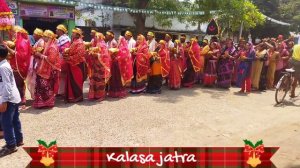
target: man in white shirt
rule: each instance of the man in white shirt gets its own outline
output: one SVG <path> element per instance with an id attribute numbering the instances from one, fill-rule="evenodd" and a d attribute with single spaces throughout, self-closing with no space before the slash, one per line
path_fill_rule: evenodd
<path id="1" fill-rule="evenodd" d="M 118 46 L 118 44 L 116 40 L 115 41 L 115 36 L 114 32 L 109 30 L 109 31 L 106 32 L 106 38 L 105 38 L 108 49 L 115 48 L 119 47 Z"/>
<path id="2" fill-rule="evenodd" d="M 136 41 L 134 40 L 132 32 L 128 31 L 126 31 L 125 34 L 125 39 L 127 40 L 128 44 L 128 48 L 130 51 L 133 47 L 134 49 L 136 45 Z"/>
<path id="3" fill-rule="evenodd" d="M 174 43 L 172 42 L 172 38 L 170 34 L 166 34 L 165 37 L 166 44 L 169 49 L 175 48 L 174 47 Z"/>
<path id="4" fill-rule="evenodd" d="M 157 46 L 157 42 L 156 42 L 154 33 L 152 32 L 148 32 L 147 35 L 147 40 L 149 41 L 147 41 L 149 49 L 149 52 L 154 52 Z"/>
<path id="5" fill-rule="evenodd" d="M 12 69 L 6 58 L 8 54 L 8 48 L 4 45 L 0 45 L 0 104 L 1 120 L 2 128 L 4 132 L 4 137 L 6 144 L 0 151 L 0 158 L 10 154 L 17 151 L 17 146 L 21 146 L 25 144 L 23 144 L 23 135 L 21 129 L 21 123 L 19 117 L 20 113 L 19 112 L 19 104 L 21 100 L 20 94 L 17 88 Z"/>
<path id="6" fill-rule="evenodd" d="M 290 32 L 291 36 L 292 36 L 298 40 L 294 41 L 297 43 L 295 44 L 300 44 L 300 32 L 297 33 L 299 34 L 293 33 L 295 32 Z"/>

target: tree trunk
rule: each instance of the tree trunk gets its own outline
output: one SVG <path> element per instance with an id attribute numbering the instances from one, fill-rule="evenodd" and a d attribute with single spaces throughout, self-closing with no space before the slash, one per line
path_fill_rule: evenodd
<path id="1" fill-rule="evenodd" d="M 135 14 L 134 19 L 135 17 L 135 23 L 134 21 L 136 28 L 136 33 L 139 34 L 144 34 L 145 30 L 145 26 L 146 16 L 143 14 Z"/>
<path id="2" fill-rule="evenodd" d="M 134 14 L 133 17 L 135 18 L 135 22 L 134 23 L 136 27 L 136 31 L 138 31 L 135 33 L 142 34 L 145 32 L 145 28 L 146 14 Z M 151 0 L 139 0 L 138 2 L 137 0 L 136 8 L 139 9 L 146 9 L 150 1 Z"/>

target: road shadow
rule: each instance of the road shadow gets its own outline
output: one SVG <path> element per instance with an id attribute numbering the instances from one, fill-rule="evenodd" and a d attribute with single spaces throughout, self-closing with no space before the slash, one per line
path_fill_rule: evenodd
<path id="1" fill-rule="evenodd" d="M 242 93 L 238 91 L 239 92 L 234 92 L 234 95 L 239 96 L 247 97 L 249 95 L 245 93 Z"/>
<path id="2" fill-rule="evenodd" d="M 199 87 L 196 86 L 192 88 L 182 88 L 178 90 L 171 90 L 167 87 L 163 87 L 162 92 L 161 94 L 145 94 L 144 96 L 148 97 L 152 97 L 154 98 L 153 100 L 158 103 L 172 103 L 174 104 L 183 100 L 184 97 L 193 97 L 200 94 L 200 93 L 196 91 L 199 90 Z"/>
<path id="3" fill-rule="evenodd" d="M 198 88 L 202 88 L 200 90 L 201 92 L 206 94 L 210 94 L 212 99 L 221 99 L 225 96 L 229 94 L 230 94 L 230 89 L 226 89 L 214 87 L 205 87 L 201 86 Z"/>

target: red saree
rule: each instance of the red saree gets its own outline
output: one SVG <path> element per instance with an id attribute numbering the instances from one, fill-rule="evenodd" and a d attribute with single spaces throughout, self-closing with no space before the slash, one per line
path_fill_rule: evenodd
<path id="1" fill-rule="evenodd" d="M 161 48 L 158 53 L 160 58 L 162 73 L 162 77 L 164 78 L 168 76 L 170 71 L 170 56 L 168 48 Z"/>
<path id="2" fill-rule="evenodd" d="M 146 38 L 142 35 L 138 35 L 140 36 L 137 38 L 141 38 L 143 40 L 138 44 L 137 45 L 137 50 L 135 54 L 133 54 L 133 61 L 134 59 L 133 65 L 134 77 L 131 84 L 131 93 L 133 93 L 134 94 L 143 92 L 146 88 L 146 83 L 150 66 L 150 62 L 149 61 L 150 55 L 147 42 L 145 39 Z"/>
<path id="3" fill-rule="evenodd" d="M 20 32 L 19 31 L 16 35 L 16 52 L 15 56 L 10 59 L 10 63 L 13 70 L 19 72 L 22 78 L 25 79 L 27 75 L 30 62 L 31 52 L 30 39 L 29 41 L 28 35 Z"/>
<path id="4" fill-rule="evenodd" d="M 118 59 L 119 67 L 121 75 L 122 81 L 123 86 L 124 86 L 130 83 L 133 77 L 133 73 L 132 62 L 131 54 L 128 48 L 128 45 L 126 39 L 123 37 L 120 38 L 119 46 Z"/>
<path id="5" fill-rule="evenodd" d="M 170 71 L 169 78 L 169 88 L 172 89 L 178 89 L 181 87 L 182 71 L 182 63 L 184 56 L 184 50 L 181 44 L 182 43 L 175 43 L 175 47 L 173 51 L 171 53 Z"/>
<path id="6" fill-rule="evenodd" d="M 149 70 L 149 58 L 150 56 L 147 43 L 144 39 L 144 42 L 138 46 L 136 54 L 136 58 L 137 75 L 137 79 L 135 79 L 139 82 L 147 79 L 147 75 Z"/>
<path id="7" fill-rule="evenodd" d="M 83 100 L 83 84 L 86 77 L 85 53 L 86 54 L 85 46 L 82 39 L 74 39 L 70 47 L 68 58 L 66 59 L 67 69 L 66 83 L 65 90 L 65 100 L 68 102 L 78 102 Z"/>
<path id="8" fill-rule="evenodd" d="M 102 101 L 106 96 L 106 92 L 105 90 L 107 82 L 108 82 L 111 75 L 110 69 L 111 67 L 111 59 L 106 45 L 104 41 L 104 37 L 101 33 L 95 38 L 96 45 L 99 49 L 97 56 L 90 54 L 89 53 L 88 57 L 90 61 L 88 62 L 91 73 L 90 80 L 90 84 L 88 96 L 88 99 Z"/>
<path id="9" fill-rule="evenodd" d="M 45 58 L 41 59 L 37 67 L 37 74 L 36 83 L 35 98 L 33 103 L 33 107 L 38 108 L 49 108 L 54 107 L 55 99 L 55 95 L 57 94 L 59 86 L 59 77 L 61 65 L 60 66 L 59 50 L 57 44 L 57 40 L 53 39 L 46 44 L 43 54 L 43 55 L 47 56 Z"/>
<path id="10" fill-rule="evenodd" d="M 204 64 L 200 59 L 200 47 L 197 42 L 196 40 L 192 40 L 190 49 L 189 49 L 188 53 L 191 60 L 191 62 L 193 66 L 194 70 L 196 73 L 201 71 L 203 68 Z"/>
<path id="11" fill-rule="evenodd" d="M 130 82 L 131 82 L 132 76 L 132 62 L 131 60 L 127 42 L 124 37 L 121 36 L 119 40 L 119 45 L 118 47 L 119 49 L 117 53 L 112 53 L 112 62 L 111 71 L 112 75 L 109 84 L 109 96 L 115 98 L 121 98 L 126 97 L 127 93 L 125 85 Z"/>
<path id="12" fill-rule="evenodd" d="M 10 59 L 10 63 L 12 68 L 14 72 L 15 81 L 22 100 L 22 104 L 25 104 L 26 100 L 25 95 L 26 86 L 25 85 L 25 80 L 27 76 L 28 70 L 30 64 L 31 50 L 30 40 L 29 39 L 28 34 L 20 32 L 17 32 L 16 35 L 16 47 L 15 52 L 16 50 L 15 56 Z"/>

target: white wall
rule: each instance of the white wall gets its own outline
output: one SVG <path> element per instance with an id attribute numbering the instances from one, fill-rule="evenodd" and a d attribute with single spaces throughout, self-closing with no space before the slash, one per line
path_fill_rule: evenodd
<path id="1" fill-rule="evenodd" d="M 96 26 L 99 27 L 104 27 L 105 25 L 111 27 L 112 27 L 113 23 L 113 11 L 107 10 L 102 10 L 98 9 L 100 10 L 94 10 L 94 12 L 90 11 L 82 11 L 82 17 L 78 18 L 76 15 L 75 22 L 77 26 L 86 26 L 85 23 L 85 19 L 88 18 L 94 20 L 96 22 Z"/>
<path id="2" fill-rule="evenodd" d="M 145 24 L 147 28 L 155 27 L 156 29 L 160 29 L 168 31 L 193 31 L 197 30 L 198 26 L 194 26 L 190 24 L 182 23 L 177 19 L 176 18 L 172 20 L 172 26 L 170 27 L 163 27 L 159 26 L 157 22 L 156 23 L 153 16 L 151 16 L 146 18 L 146 22 Z M 113 25 L 117 27 L 119 25 L 131 27 L 134 27 L 134 20 L 129 13 L 120 13 L 114 12 L 113 17 Z M 201 26 L 201 30 L 204 31 L 206 31 L 207 24 L 202 24 Z"/>

